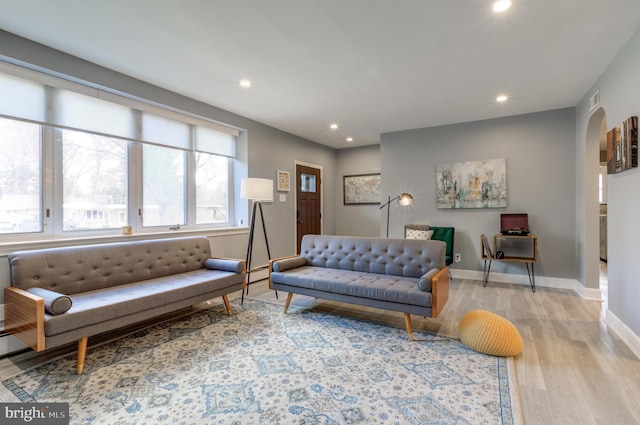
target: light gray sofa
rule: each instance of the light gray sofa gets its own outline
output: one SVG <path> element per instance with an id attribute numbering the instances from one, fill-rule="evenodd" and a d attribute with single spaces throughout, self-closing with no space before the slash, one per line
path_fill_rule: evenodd
<path id="1" fill-rule="evenodd" d="M 414 340 L 410 314 L 437 317 L 447 301 L 449 292 L 449 276 L 445 261 L 446 243 L 442 241 L 368 238 L 333 236 L 305 235 L 302 241 L 300 255 L 270 261 L 269 272 L 270 285 L 274 289 L 289 292 L 284 309 L 286 314 L 293 293 L 396 311 L 404 313 L 409 339 Z"/>
<path id="2" fill-rule="evenodd" d="M 83 372 L 88 337 L 136 323 L 217 297 L 222 297 L 228 314 L 232 311 L 226 294 L 243 289 L 245 282 L 245 260 L 211 258 L 210 241 L 204 236 L 66 247 L 16 252 L 9 255 L 11 286 L 5 288 L 5 329 L 35 350 L 40 351 L 78 341 L 78 375 Z"/>

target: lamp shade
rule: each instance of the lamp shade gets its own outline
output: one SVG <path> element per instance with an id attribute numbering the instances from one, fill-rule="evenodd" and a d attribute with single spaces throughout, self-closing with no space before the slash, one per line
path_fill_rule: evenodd
<path id="1" fill-rule="evenodd" d="M 240 194 L 241 198 L 245 199 L 268 202 L 273 202 L 273 179 L 253 178 L 242 178 L 241 183 Z"/>
<path id="2" fill-rule="evenodd" d="M 407 206 L 412 204 L 413 202 L 413 197 L 411 194 L 407 193 L 401 193 L 398 198 L 398 204 L 402 206 Z"/>

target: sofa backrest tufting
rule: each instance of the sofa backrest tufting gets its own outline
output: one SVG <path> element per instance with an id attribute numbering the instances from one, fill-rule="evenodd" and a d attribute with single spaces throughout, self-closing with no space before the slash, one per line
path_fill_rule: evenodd
<path id="1" fill-rule="evenodd" d="M 38 287 L 64 294 L 73 294 L 191 271 L 203 268 L 205 260 L 211 257 L 209 240 L 205 237 L 196 236 L 169 239 L 134 241 L 77 247 L 72 246 L 11 253 L 9 257 L 11 285 L 23 289 Z"/>
<path id="2" fill-rule="evenodd" d="M 445 267 L 445 255 L 446 245 L 443 241 L 369 238 L 320 235 L 305 235 L 302 240 L 300 256 L 304 257 L 309 265 L 338 269 L 419 278 L 433 268 L 441 269 Z"/>

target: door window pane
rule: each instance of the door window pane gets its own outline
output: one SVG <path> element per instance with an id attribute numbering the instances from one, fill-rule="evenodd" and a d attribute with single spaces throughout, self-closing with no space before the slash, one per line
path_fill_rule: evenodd
<path id="1" fill-rule="evenodd" d="M 40 125 L 8 119 L 0 118 L 0 233 L 42 232 L 43 228 L 41 195 L 42 191 L 41 165 L 41 129 Z"/>
<path id="2" fill-rule="evenodd" d="M 221 156 L 205 153 L 195 152 L 196 172 L 195 178 L 196 184 L 196 224 L 223 223 L 228 221 L 228 214 L 229 196 L 228 191 L 229 159 Z"/>
<path id="3" fill-rule="evenodd" d="M 302 192 L 308 192 L 315 193 L 316 191 L 316 176 L 312 174 L 301 173 L 301 177 L 300 188 Z"/>
<path id="4" fill-rule="evenodd" d="M 143 150 L 143 226 L 172 226 L 185 224 L 185 153 L 181 150 L 151 145 L 144 145 Z"/>
<path id="5" fill-rule="evenodd" d="M 122 140 L 79 131 L 61 130 L 62 136 L 63 168 L 63 230 L 110 229 L 126 225 L 127 199 L 127 142 Z"/>

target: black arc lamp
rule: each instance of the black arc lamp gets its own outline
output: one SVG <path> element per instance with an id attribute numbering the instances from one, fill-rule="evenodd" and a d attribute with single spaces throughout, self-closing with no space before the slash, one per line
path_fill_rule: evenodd
<path id="1" fill-rule="evenodd" d="M 379 209 L 387 208 L 386 234 L 387 239 L 389 236 L 389 232 L 390 210 L 390 206 L 391 202 L 397 200 L 398 205 L 403 206 L 407 206 L 413 204 L 413 196 L 410 194 L 405 192 L 398 195 L 392 198 L 389 195 L 388 200 L 385 204 L 381 205 Z"/>

